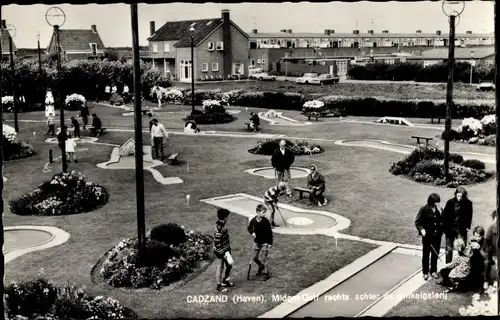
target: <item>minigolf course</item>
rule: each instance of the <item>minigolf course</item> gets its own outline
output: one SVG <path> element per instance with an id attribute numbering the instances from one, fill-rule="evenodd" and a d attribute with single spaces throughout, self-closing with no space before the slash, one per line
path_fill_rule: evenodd
<path id="1" fill-rule="evenodd" d="M 245 170 L 245 172 L 254 175 L 262 177 L 268 179 L 276 179 L 276 172 L 274 168 L 272 167 L 263 167 L 261 168 L 257 168 Z M 305 168 L 295 167 L 291 167 L 290 170 L 290 177 L 293 179 L 300 178 L 304 178 L 308 176 L 311 171 L 309 169 Z"/>
<path id="2" fill-rule="evenodd" d="M 313 123 L 309 122 L 303 122 L 287 117 L 283 116 L 283 112 L 277 112 L 273 110 L 270 110 L 266 112 L 259 112 L 258 114 L 259 118 L 267 122 L 271 125 L 275 125 L 282 126 L 286 125 L 293 126 L 299 126 L 310 125 Z"/>

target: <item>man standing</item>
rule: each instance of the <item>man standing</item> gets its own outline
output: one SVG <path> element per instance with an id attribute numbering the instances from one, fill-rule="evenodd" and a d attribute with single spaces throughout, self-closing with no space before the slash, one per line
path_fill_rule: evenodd
<path id="1" fill-rule="evenodd" d="M 463 238 L 464 242 L 467 243 L 467 233 L 471 227 L 473 212 L 473 203 L 467 198 L 467 190 L 462 187 L 458 187 L 455 192 L 455 196 L 446 203 L 443 213 L 443 227 L 446 237 L 446 263 L 450 263 L 452 261 L 453 253 L 453 242 L 459 237 Z"/>
<path id="2" fill-rule="evenodd" d="M 286 140 L 281 140 L 279 144 L 279 148 L 273 154 L 271 160 L 273 166 L 277 174 L 277 183 L 281 182 L 285 182 L 287 185 L 287 193 L 291 198 L 292 194 L 290 187 L 290 181 L 291 177 L 290 172 L 290 168 L 293 163 L 295 159 L 295 155 L 290 150 L 286 149 Z"/>
<path id="3" fill-rule="evenodd" d="M 90 113 L 89 110 L 88 106 L 85 104 L 81 106 L 80 113 L 82 120 L 83 124 L 83 128 L 85 131 L 87 124 L 88 126 L 88 117 Z"/>
<path id="4" fill-rule="evenodd" d="M 80 138 L 80 126 L 79 122 L 74 118 L 76 117 L 71 117 L 71 122 L 74 129 L 74 138 Z"/>
<path id="5" fill-rule="evenodd" d="M 169 138 L 168 133 L 162 124 L 158 123 L 158 119 L 153 119 L 153 124 L 151 130 L 151 144 L 154 150 L 153 155 L 154 159 L 158 159 L 159 157 L 162 161 L 165 159 L 164 154 L 163 138 L 164 136 L 167 140 Z M 161 157 L 161 159 L 159 155 L 159 151 L 160 151 Z"/>

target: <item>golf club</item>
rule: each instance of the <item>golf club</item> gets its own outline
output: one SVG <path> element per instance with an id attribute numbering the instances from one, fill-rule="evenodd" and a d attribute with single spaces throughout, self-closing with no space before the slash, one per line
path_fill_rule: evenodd
<path id="1" fill-rule="evenodd" d="M 432 244 L 430 246 L 433 251 L 436 255 L 438 257 L 439 261 L 443 262 L 439 256 L 439 255 Z"/>
<path id="2" fill-rule="evenodd" d="M 286 221 L 285 220 L 279 208 L 277 202 L 275 205 L 276 209 L 279 213 L 282 218 L 282 219 L 284 223 L 285 227 L 287 227 Z"/>
<path id="3" fill-rule="evenodd" d="M 252 260 L 250 260 L 248 268 L 247 279 L 248 280 L 250 280 L 250 276 L 252 265 Z"/>

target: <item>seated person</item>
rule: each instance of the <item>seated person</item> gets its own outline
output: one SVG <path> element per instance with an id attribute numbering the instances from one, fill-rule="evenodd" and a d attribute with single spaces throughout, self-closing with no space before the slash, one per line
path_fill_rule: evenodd
<path id="1" fill-rule="evenodd" d="M 251 116 L 249 122 L 250 120 L 250 128 L 251 128 L 255 131 L 261 130 L 260 129 L 260 119 L 258 115 L 252 112 L 250 114 Z"/>
<path id="2" fill-rule="evenodd" d="M 440 274 L 442 279 L 438 284 L 448 287 L 447 292 L 455 291 L 463 284 L 470 274 L 471 270 L 471 261 L 470 257 L 466 253 L 466 246 L 464 240 L 461 238 L 459 238 L 454 241 L 454 248 L 458 251 L 458 256 L 453 261 L 447 264 L 440 270 Z"/>
<path id="3" fill-rule="evenodd" d="M 311 172 L 307 178 L 307 185 L 310 191 L 311 191 L 310 196 L 310 201 L 318 204 L 320 207 L 327 204 L 327 201 L 323 194 L 325 190 L 325 180 L 323 176 L 318 172 L 316 165 L 312 164 L 310 167 Z"/>
<path id="4" fill-rule="evenodd" d="M 197 126 L 196 122 L 192 120 L 190 120 L 185 123 L 184 133 L 196 133 L 200 132 L 200 130 Z"/>
<path id="5" fill-rule="evenodd" d="M 102 131 L 102 123 L 99 117 L 94 113 L 92 116 L 93 120 L 92 121 L 92 127 L 90 128 L 91 134 L 92 136 L 96 136 L 99 137 L 99 136 Z"/>

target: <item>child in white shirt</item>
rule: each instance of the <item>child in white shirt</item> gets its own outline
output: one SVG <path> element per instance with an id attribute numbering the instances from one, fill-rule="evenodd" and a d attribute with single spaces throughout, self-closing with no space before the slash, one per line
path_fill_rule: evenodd
<path id="1" fill-rule="evenodd" d="M 69 161 L 67 162 L 71 163 L 71 161 L 74 161 L 76 163 L 78 163 L 78 161 L 75 156 L 76 143 L 74 139 L 72 139 L 71 135 L 68 135 L 67 139 L 65 143 L 66 149 L 67 155 L 68 153 Z"/>

